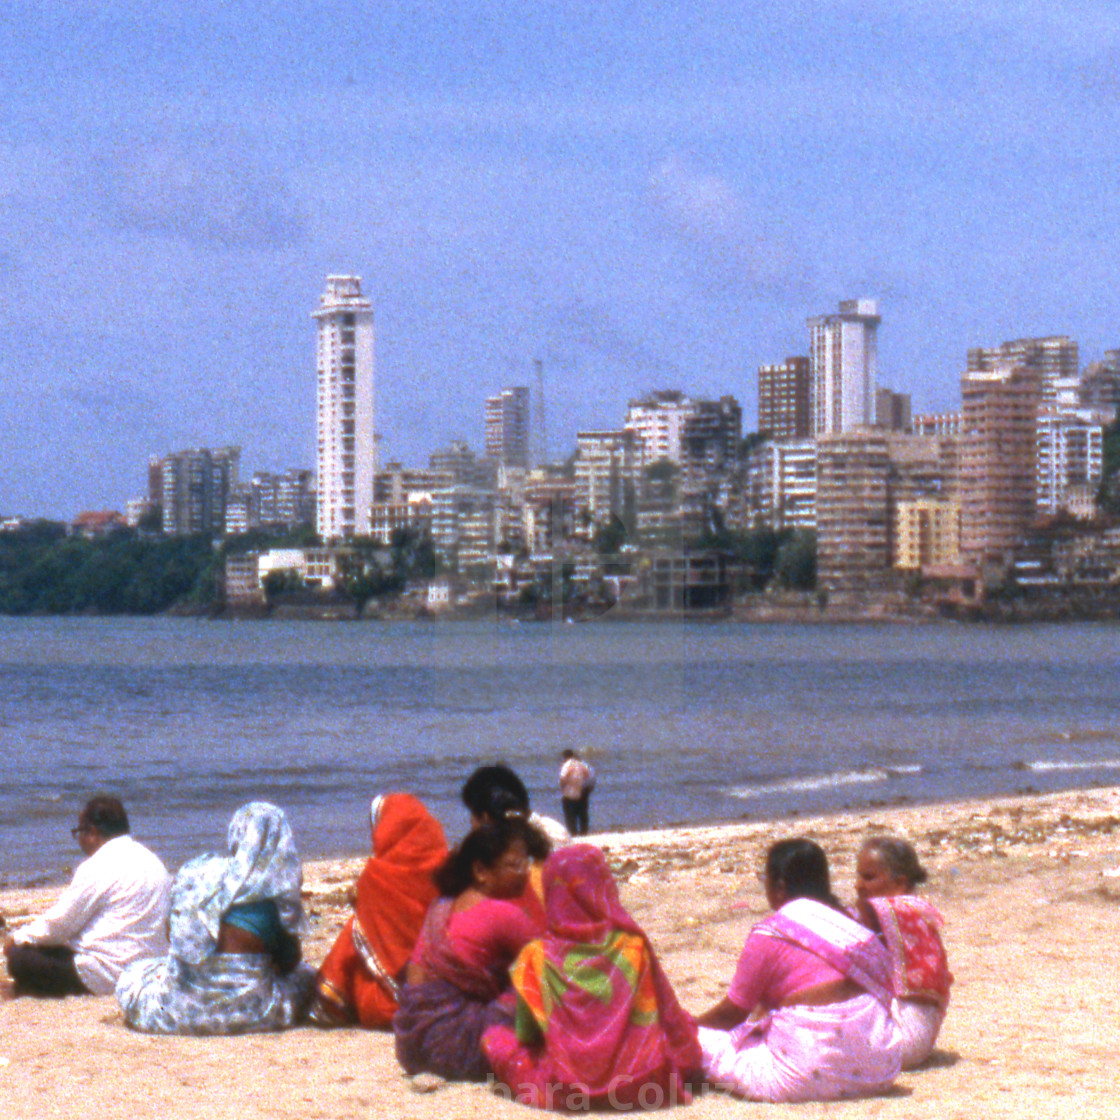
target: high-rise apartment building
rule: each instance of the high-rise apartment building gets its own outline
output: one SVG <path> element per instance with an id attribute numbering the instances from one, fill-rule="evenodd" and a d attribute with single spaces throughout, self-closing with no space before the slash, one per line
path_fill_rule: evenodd
<path id="1" fill-rule="evenodd" d="M 231 535 L 266 526 L 275 529 L 292 529 L 313 524 L 315 516 L 313 477 L 311 470 L 297 469 L 279 473 L 256 471 L 250 484 L 236 486 L 230 490 L 226 501 L 225 534 Z"/>
<path id="2" fill-rule="evenodd" d="M 678 390 L 659 390 L 645 397 L 631 400 L 628 406 L 624 429 L 633 433 L 640 445 L 647 465 L 664 459 L 680 465 L 685 422 L 693 411 L 693 401 Z"/>
<path id="3" fill-rule="evenodd" d="M 587 431 L 577 433 L 577 456 L 575 466 L 575 498 L 577 529 L 590 535 L 594 527 L 603 527 L 616 517 L 631 529 L 635 522 L 637 502 L 641 492 L 641 472 L 645 463 L 641 442 L 632 430 L 615 431 Z"/>
<path id="4" fill-rule="evenodd" d="M 866 429 L 849 433 L 839 432 L 827 434 L 817 439 L 817 487 L 818 585 L 829 591 L 854 591 L 880 587 L 890 565 L 890 513 L 888 507 L 888 438 L 886 432 Z"/>
<path id="5" fill-rule="evenodd" d="M 494 546 L 494 511 L 496 496 L 492 490 L 482 489 L 461 483 L 453 483 L 436 488 L 432 494 L 431 521 L 431 535 L 437 554 L 442 561 L 462 571 L 479 563 L 481 554 Z"/>
<path id="6" fill-rule="evenodd" d="M 812 439 L 793 440 L 766 440 L 751 448 L 747 464 L 747 484 L 744 500 L 743 528 L 756 528 L 762 525 L 778 530 L 793 529 L 816 530 L 817 462 L 817 443 Z"/>
<path id="7" fill-rule="evenodd" d="M 525 468 L 529 467 L 531 428 L 530 403 L 530 390 L 526 387 L 516 386 L 503 389 L 485 400 L 485 441 L 486 455 L 504 466 Z"/>
<path id="8" fill-rule="evenodd" d="M 725 473 L 737 466 L 742 435 L 742 409 L 735 397 L 726 394 L 717 401 L 694 400 L 692 414 L 686 418 L 682 435 L 681 462 L 686 485 L 699 483 Z"/>
<path id="9" fill-rule="evenodd" d="M 374 422 L 374 326 L 371 302 L 362 294 L 360 277 L 334 275 L 326 277 L 326 288 L 313 315 L 317 322 L 317 364 L 318 386 L 317 409 L 317 532 L 325 542 L 369 533 L 376 457 Z"/>
<path id="10" fill-rule="evenodd" d="M 811 389 L 811 372 L 810 359 L 806 356 L 792 356 L 779 363 L 761 365 L 758 369 L 758 430 L 776 440 L 805 438 L 812 434 Z"/>
<path id="11" fill-rule="evenodd" d="M 742 425 L 741 408 L 734 397 L 725 396 L 716 401 L 693 399 L 678 390 L 660 390 L 629 402 L 624 430 L 632 432 L 639 444 L 644 461 L 647 466 L 666 459 L 682 468 L 684 474 L 694 476 L 719 472 L 736 460 Z"/>
<path id="12" fill-rule="evenodd" d="M 1046 409 L 1038 421 L 1037 440 L 1037 509 L 1040 514 L 1052 516 L 1064 512 L 1082 519 L 1090 519 L 1095 513 L 1095 498 L 1102 479 L 1103 461 L 1103 434 L 1109 411 L 1086 409 Z"/>
<path id="13" fill-rule="evenodd" d="M 985 371 L 971 370 L 962 375 L 962 431 L 960 447 L 961 552 L 964 558 L 975 563 L 1008 560 L 1015 548 L 1019 546 L 1036 512 L 1037 476 L 1037 431 L 1042 391 L 1042 374 L 1037 365 L 1006 360 Z"/>
<path id="14" fill-rule="evenodd" d="M 921 500 L 941 500 L 944 492 L 938 439 L 864 428 L 857 431 L 827 435 L 817 440 L 817 480 L 818 581 L 823 588 L 840 591 L 874 590 L 881 586 L 899 560 L 899 509 Z"/>
<path id="15" fill-rule="evenodd" d="M 226 530 L 226 508 L 228 499 L 237 487 L 241 450 L 237 446 L 215 449 L 197 448 L 167 455 L 160 462 L 162 531 L 173 536 L 203 533 L 223 534 Z"/>
<path id="16" fill-rule="evenodd" d="M 877 329 L 880 322 L 876 301 L 871 299 L 840 301 L 837 314 L 809 318 L 813 424 L 813 435 L 844 432 L 874 424 L 877 371 Z"/>
<path id="17" fill-rule="evenodd" d="M 1079 380 L 1079 354 L 1078 343 L 1066 336 L 1047 336 L 1006 341 L 995 347 L 975 347 L 968 350 L 968 372 L 989 372 L 1015 365 L 1029 366 L 1038 373 L 1040 381 L 1041 407 L 1057 399 L 1063 383 L 1075 386 Z"/>
<path id="18" fill-rule="evenodd" d="M 306 469 L 291 469 L 280 473 L 260 471 L 254 472 L 251 485 L 256 498 L 256 511 L 260 526 L 281 526 L 288 529 L 315 523 L 315 496 L 312 472 Z"/>

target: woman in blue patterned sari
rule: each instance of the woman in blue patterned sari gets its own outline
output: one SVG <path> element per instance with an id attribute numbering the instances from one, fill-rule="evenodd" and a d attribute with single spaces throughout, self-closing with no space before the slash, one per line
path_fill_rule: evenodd
<path id="1" fill-rule="evenodd" d="M 228 830 L 229 857 L 206 854 L 191 860 L 180 869 L 172 889 L 168 958 L 131 965 L 122 975 L 115 991 L 128 1025 L 145 1032 L 163 1034 L 215 1035 L 275 1030 L 290 1026 L 303 1014 L 310 999 L 315 972 L 300 962 L 299 936 L 305 926 L 300 896 L 302 873 L 290 826 L 282 810 L 266 802 L 253 802 L 236 811 Z"/>

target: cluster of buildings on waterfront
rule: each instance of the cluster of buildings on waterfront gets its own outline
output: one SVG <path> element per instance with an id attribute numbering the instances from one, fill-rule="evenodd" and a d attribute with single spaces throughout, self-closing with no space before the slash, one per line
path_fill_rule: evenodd
<path id="1" fill-rule="evenodd" d="M 378 462 L 375 425 L 374 312 L 357 276 L 330 276 L 314 315 L 317 331 L 317 469 L 255 474 L 241 482 L 239 448 L 191 449 L 151 460 L 147 496 L 129 504 L 127 519 L 174 533 L 237 534 L 256 527 L 313 526 L 328 551 L 365 537 L 388 544 L 402 528 L 430 538 L 445 568 L 491 584 L 562 557 L 589 572 L 591 558 L 626 547 L 630 555 L 687 556 L 689 546 L 728 530 L 803 530 L 816 536 L 819 587 L 834 592 L 875 591 L 916 575 L 967 581 L 1035 564 L 1040 527 L 1056 520 L 1086 529 L 1063 534 L 1062 546 L 1098 576 L 1120 544 L 1095 520 L 1102 479 L 1104 435 L 1120 403 L 1120 349 L 1081 369 L 1077 342 L 1065 336 L 1021 339 L 968 350 L 959 410 L 941 415 L 911 415 L 909 396 L 878 384 L 876 301 L 844 300 L 836 312 L 808 319 L 808 353 L 758 367 L 758 432 L 743 436 L 741 404 L 731 395 L 704 401 L 676 389 L 661 389 L 631 401 L 617 429 L 577 431 L 574 452 L 565 463 L 533 462 L 534 430 L 529 387 L 507 386 L 485 400 L 485 449 L 481 455 L 461 440 L 434 451 L 423 468 Z"/>

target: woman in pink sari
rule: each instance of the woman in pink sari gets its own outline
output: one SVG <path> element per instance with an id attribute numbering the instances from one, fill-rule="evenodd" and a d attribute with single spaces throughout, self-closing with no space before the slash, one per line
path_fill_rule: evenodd
<path id="1" fill-rule="evenodd" d="M 702 1064 L 695 1023 L 681 1007 L 645 934 L 621 904 L 616 885 L 602 851 L 580 843 L 550 855 L 542 871 L 548 931 L 523 949 L 510 972 L 517 1001 L 515 1025 L 493 1025 L 483 1035 L 483 1046 L 496 1077 L 522 1104 L 574 1111 L 611 1107 L 623 1110 L 662 1107 L 690 1100 L 685 1084 Z"/>
<path id="2" fill-rule="evenodd" d="M 910 843 L 895 837 L 875 837 L 864 844 L 857 857 L 857 911 L 860 922 L 881 935 L 891 956 L 891 987 L 898 1001 L 896 1016 L 904 1037 L 902 1069 L 911 1069 L 925 1061 L 932 1052 L 948 1006 L 952 977 L 939 931 L 944 921 L 936 908 L 913 892 L 928 877 Z"/>
<path id="3" fill-rule="evenodd" d="M 519 822 L 503 821 L 474 829 L 448 857 L 435 878 L 441 896 L 430 907 L 408 965 L 393 1024 L 397 1057 L 406 1073 L 430 1072 L 452 1080 L 485 1080 L 490 1070 L 482 1051 L 481 1038 L 485 1028 L 510 1016 L 498 999 L 509 986 L 509 968 L 521 949 L 543 930 L 543 920 L 535 920 L 520 903 L 528 881 L 529 859 L 525 826 Z"/>
<path id="4" fill-rule="evenodd" d="M 716 1085 L 748 1099 L 781 1102 L 836 1099 L 874 1095 L 886 1091 L 901 1070 L 902 1038 L 891 1012 L 890 961 L 880 939 L 844 913 L 830 891 L 827 857 L 818 845 L 804 838 L 774 843 L 767 855 L 765 881 L 767 899 L 775 913 L 751 929 L 727 996 L 698 1018 L 705 1076 Z"/>

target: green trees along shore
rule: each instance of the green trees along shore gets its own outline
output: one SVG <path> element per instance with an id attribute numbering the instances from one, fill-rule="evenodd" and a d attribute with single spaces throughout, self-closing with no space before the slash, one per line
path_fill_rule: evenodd
<path id="1" fill-rule="evenodd" d="M 203 610 L 214 599 L 224 554 L 214 550 L 208 536 L 169 537 L 143 535 L 125 528 L 95 540 L 68 534 L 65 525 L 43 520 L 0 534 L 0 614 L 156 614 L 177 606 L 193 606 Z"/>
<path id="2" fill-rule="evenodd" d="M 261 530 L 216 541 L 208 535 L 166 536 L 154 530 L 119 528 L 93 539 L 71 532 L 65 524 L 41 519 L 0 532 L 0 615 L 52 614 L 145 615 L 173 612 L 206 614 L 220 612 L 224 606 L 223 577 L 227 556 L 276 548 L 314 547 L 320 544 L 310 528 L 286 533 Z M 735 593 L 759 592 L 771 584 L 784 589 L 812 589 L 815 581 L 816 544 L 811 533 L 760 531 L 737 534 L 721 530 L 692 543 L 692 547 L 723 552 L 739 567 Z M 370 540 L 350 541 L 351 555 L 344 560 L 341 585 L 334 597 L 355 604 L 358 610 L 369 600 L 394 601 L 413 582 L 430 580 L 441 567 L 430 539 L 410 529 L 400 529 L 388 546 Z M 305 594 L 295 573 L 272 572 L 265 586 L 267 602 Z M 487 586 L 487 572 L 479 585 Z"/>

